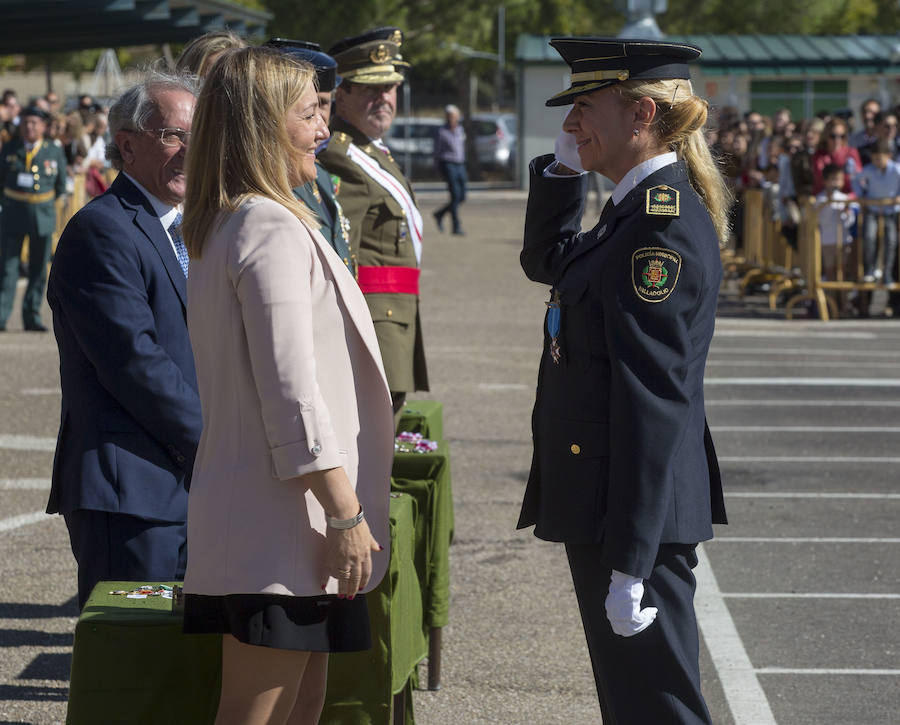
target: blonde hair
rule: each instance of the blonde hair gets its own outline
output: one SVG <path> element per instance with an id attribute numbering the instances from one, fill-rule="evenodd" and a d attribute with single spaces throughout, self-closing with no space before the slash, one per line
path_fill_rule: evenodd
<path id="1" fill-rule="evenodd" d="M 271 199 L 283 205 L 298 218 L 314 228 L 319 227 L 312 212 L 294 196 L 290 179 L 292 169 L 299 165 L 299 152 L 293 149 L 287 134 L 286 117 L 289 109 L 311 87 L 315 88 L 315 71 L 312 65 L 296 60 L 278 50 L 262 47 L 249 47 L 227 52 L 218 61 L 205 81 L 196 106 L 192 123 L 192 140 L 187 153 L 185 174 L 188 180 L 184 208 L 183 234 L 190 257 L 199 258 L 220 210 L 235 211 L 246 198 L 256 195 Z"/>
<path id="2" fill-rule="evenodd" d="M 660 142 L 675 152 L 687 165 L 691 184 L 703 201 L 711 217 L 721 244 L 725 244 L 729 236 L 729 211 L 732 201 L 732 196 L 718 167 L 711 154 L 704 133 L 704 128 L 708 115 L 708 102 L 694 95 L 690 81 L 678 79 L 653 81 L 626 81 L 615 86 L 622 97 L 629 101 L 636 101 L 645 96 L 651 98 L 658 108 L 652 126 Z"/>
<path id="3" fill-rule="evenodd" d="M 175 69 L 180 72 L 193 74 L 202 78 L 208 73 L 213 62 L 224 52 L 230 50 L 243 48 L 248 45 L 242 38 L 232 31 L 227 30 L 209 32 L 190 41 L 183 49 L 176 62 Z"/>

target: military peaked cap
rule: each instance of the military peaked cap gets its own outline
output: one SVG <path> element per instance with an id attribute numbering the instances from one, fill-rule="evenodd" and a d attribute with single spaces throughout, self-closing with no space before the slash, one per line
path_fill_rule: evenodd
<path id="1" fill-rule="evenodd" d="M 37 117 L 44 121 L 49 121 L 50 115 L 40 107 L 33 105 L 29 105 L 20 111 L 19 116 L 23 118 L 28 116 Z"/>
<path id="2" fill-rule="evenodd" d="M 700 57 L 702 51 L 699 47 L 689 44 L 649 40 L 594 37 L 563 37 L 551 39 L 550 43 L 571 67 L 571 84 L 569 88 L 553 96 L 545 102 L 548 107 L 571 104 L 576 96 L 628 80 L 690 79 L 688 63 Z"/>
<path id="3" fill-rule="evenodd" d="M 265 45 L 274 47 L 298 59 L 314 65 L 317 75 L 319 91 L 329 92 L 333 90 L 341 83 L 342 79 L 336 72 L 337 64 L 334 58 L 322 51 L 320 45 L 314 42 L 294 40 L 282 38 L 272 38 Z"/>
<path id="4" fill-rule="evenodd" d="M 338 71 L 346 80 L 362 84 L 377 85 L 402 82 L 409 64 L 403 60 L 399 51 L 403 38 L 402 32 L 397 27 L 382 27 L 367 31 L 359 35 L 342 39 L 330 48 L 328 52 L 337 62 Z"/>

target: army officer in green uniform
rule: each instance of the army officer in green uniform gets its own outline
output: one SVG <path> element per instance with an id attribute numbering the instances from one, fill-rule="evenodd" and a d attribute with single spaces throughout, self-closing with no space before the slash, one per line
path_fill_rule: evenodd
<path id="1" fill-rule="evenodd" d="M 422 247 L 422 220 L 411 186 L 381 139 L 391 126 L 396 108 L 397 88 L 404 79 L 402 71 L 408 66 L 399 54 L 403 34 L 396 28 L 380 28 L 340 41 L 329 50 L 344 81 L 337 89 L 330 138 L 325 149 L 319 154 L 319 161 L 336 180 L 336 196 L 350 222 L 350 247 L 358 265 L 357 278 L 373 318 L 395 411 L 402 409 L 407 391 L 429 389 L 419 311 L 419 276 Z"/>
<path id="2" fill-rule="evenodd" d="M 44 138 L 48 116 L 42 109 L 30 105 L 22 111 L 18 135 L 5 144 L 0 151 L 0 175 L 3 185 L 3 223 L 0 238 L 0 330 L 4 330 L 13 305 L 19 268 L 20 255 L 25 235 L 29 237 L 28 281 L 22 306 L 24 329 L 31 331 L 47 331 L 39 317 L 46 281 L 47 266 L 57 219 L 55 199 L 65 192 L 66 174 L 66 161 L 63 149 L 57 141 Z"/>
<path id="3" fill-rule="evenodd" d="M 316 164 L 317 178 L 293 189 L 294 195 L 315 213 L 320 224 L 320 232 L 336 251 L 351 272 L 356 275 L 355 257 L 351 254 L 349 244 L 349 222 L 335 196 L 332 178 L 317 160 Z M 297 59 L 310 64 L 316 69 L 318 90 L 319 112 L 327 126 L 330 120 L 334 91 L 342 79 L 336 72 L 337 63 L 333 58 L 322 51 L 317 43 L 273 37 L 266 45 L 277 48 Z"/>

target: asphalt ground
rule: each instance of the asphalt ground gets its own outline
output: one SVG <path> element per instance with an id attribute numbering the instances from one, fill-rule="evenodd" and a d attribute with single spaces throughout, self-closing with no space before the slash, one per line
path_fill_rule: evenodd
<path id="1" fill-rule="evenodd" d="M 701 628 L 703 687 L 717 725 L 883 725 L 900 722 L 900 486 L 900 321 L 890 320 L 787 321 L 760 297 L 739 298 L 733 281 L 724 286 L 706 379 L 708 415 L 723 469 L 730 526 L 717 527 L 715 540 L 702 545 L 696 604 Z M 445 435 L 450 445 L 457 531 L 451 551 L 451 620 L 443 635 L 442 689 L 414 693 L 416 721 L 425 725 L 597 723 L 600 717 L 564 549 L 514 529 L 530 459 L 529 420 L 541 342 L 541 324 L 547 290 L 524 279 L 518 264 L 525 196 L 516 192 L 474 192 L 462 210 L 467 237 L 437 233 L 431 215 L 445 194 L 426 191 L 419 198 L 427 224 L 422 279 L 422 311 L 432 391 L 413 396 L 443 401 Z M 57 357 L 52 334 L 22 333 L 17 305 L 0 346 L 0 723 L 63 723 L 76 610 L 75 568 L 62 520 L 44 514 L 59 412 Z M 177 723 L 161 701 L 158 713 L 126 714 L 122 722 L 150 716 Z M 164 656 L 134 652 L 151 666 L 164 666 Z"/>

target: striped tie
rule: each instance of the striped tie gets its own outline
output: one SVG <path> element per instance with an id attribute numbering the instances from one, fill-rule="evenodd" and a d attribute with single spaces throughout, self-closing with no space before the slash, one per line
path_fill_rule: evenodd
<path id="1" fill-rule="evenodd" d="M 182 214 L 179 212 L 173 222 L 168 228 L 176 253 L 178 261 L 186 277 L 188 276 L 189 258 L 181 231 Z"/>

